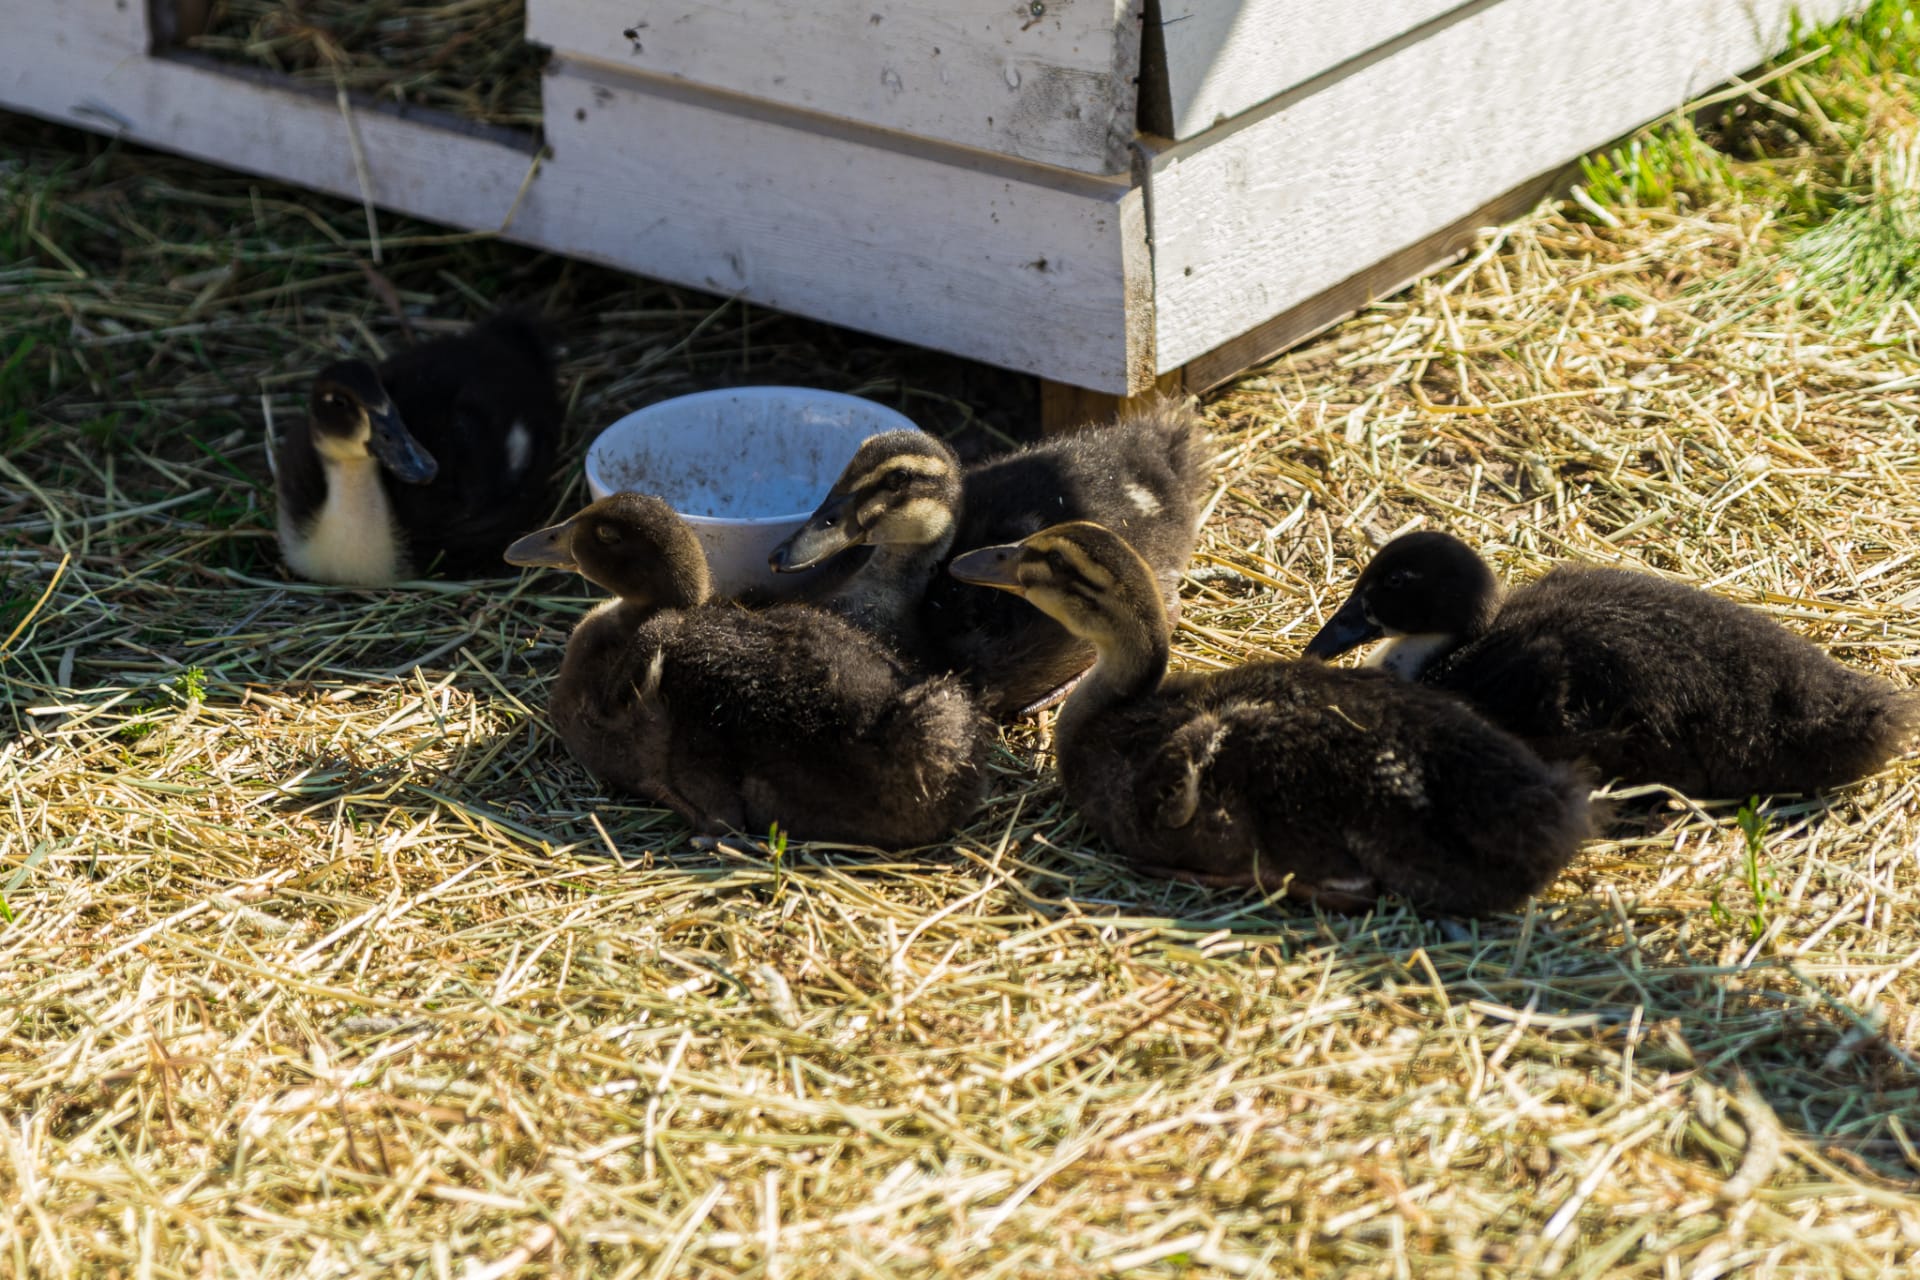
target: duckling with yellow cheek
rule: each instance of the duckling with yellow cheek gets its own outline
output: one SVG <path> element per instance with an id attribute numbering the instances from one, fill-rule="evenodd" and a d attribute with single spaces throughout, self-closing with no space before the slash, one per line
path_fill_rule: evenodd
<path id="1" fill-rule="evenodd" d="M 1838 786 L 1875 772 L 1909 741 L 1920 722 L 1920 698 L 1877 677 L 1853 670 L 1756 611 L 1683 584 L 1614 568 L 1562 566 L 1504 596 L 1492 571 L 1470 547 L 1446 533 L 1424 530 L 1392 540 L 1366 566 L 1347 601 L 1306 646 L 1308 655 L 1329 658 L 1383 636 L 1389 641 L 1369 660 L 1409 680 L 1460 695 L 1547 758 L 1590 761 L 1601 776 L 1635 784 L 1661 783 L 1691 795 L 1733 799 Z"/>
<path id="2" fill-rule="evenodd" d="M 280 544 L 290 569 L 312 580 L 375 587 L 432 572 L 461 576 L 497 572 L 501 550 L 549 512 L 549 479 L 562 419 L 550 352 L 532 320 L 518 313 L 503 313 L 462 334 L 436 339 L 396 354 L 376 368 L 360 360 L 341 361 L 321 370 L 312 387 L 308 424 L 271 442 Z"/>
<path id="3" fill-rule="evenodd" d="M 834 613 L 794 602 L 753 610 L 712 600 L 705 557 L 695 536 L 665 501 L 624 492 L 592 504 L 561 525 L 527 535 L 505 553 L 512 564 L 571 569 L 615 594 L 576 626 L 549 699 L 552 724 L 575 758 L 604 783 L 654 800 L 679 812 L 701 835 L 765 835 L 774 823 L 796 838 L 898 848 L 937 842 L 957 828 L 982 798 L 986 724 L 959 680 L 918 675 L 871 634 Z"/>
<path id="4" fill-rule="evenodd" d="M 1384 672 L 1337 670 L 1316 662 L 1263 662 L 1214 673 L 1168 673 L 1169 629 L 1153 573 L 1123 538 L 1093 523 L 1071 523 L 1040 531 L 1017 544 L 978 550 L 954 559 L 950 572 L 962 581 L 1013 592 L 1095 647 L 1097 662 L 1063 705 L 1054 734 L 1066 797 L 1110 844 L 1141 870 L 1210 884 L 1256 886 L 1341 907 L 1363 906 L 1385 889 L 1428 909 L 1472 913 L 1510 907 L 1553 881 L 1589 832 L 1587 782 L 1567 765 L 1549 765 L 1452 696 L 1404 684 Z"/>
<path id="5" fill-rule="evenodd" d="M 806 570 L 861 545 L 872 548 L 870 558 L 844 584 L 819 600 L 883 635 L 928 668 L 959 673 L 978 691 L 989 715 L 1001 719 L 1044 704 L 1093 661 L 1093 648 L 1044 615 L 1003 597 L 970 590 L 941 572 L 953 552 L 1009 542 L 1056 523 L 1077 519 L 1095 520 L 1124 534 L 1154 568 L 1168 609 L 1178 611 L 1178 583 L 1191 555 L 1206 487 L 1205 432 L 1197 412 L 1187 405 L 1163 399 L 1113 421 L 988 459 L 964 471 L 952 450 L 936 437 L 911 430 L 868 438 L 808 522 L 772 554 L 775 572 Z"/>

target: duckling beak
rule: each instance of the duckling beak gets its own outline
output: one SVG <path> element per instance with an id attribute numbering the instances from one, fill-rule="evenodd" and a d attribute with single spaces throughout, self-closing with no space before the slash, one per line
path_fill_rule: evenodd
<path id="1" fill-rule="evenodd" d="M 1384 629 L 1369 617 L 1357 591 L 1342 606 L 1309 641 L 1304 651 L 1307 656 L 1324 660 L 1330 659 L 1384 635 Z"/>
<path id="2" fill-rule="evenodd" d="M 389 400 L 377 410 L 371 408 L 367 410 L 370 427 L 368 448 L 380 462 L 405 483 L 424 484 L 432 481 L 438 473 L 438 463 L 409 432 Z"/>
<path id="3" fill-rule="evenodd" d="M 796 573 L 815 567 L 864 540 L 851 512 L 854 494 L 829 496 L 800 529 L 776 547 L 769 556 L 769 567 L 775 573 Z"/>
<path id="4" fill-rule="evenodd" d="M 578 567 L 572 552 L 573 521 L 569 521 L 539 530 L 524 536 L 509 546 L 504 553 L 504 558 L 508 563 L 525 567 L 541 567 L 577 571 Z"/>
<path id="5" fill-rule="evenodd" d="M 948 571 L 951 576 L 971 584 L 998 588 L 1024 596 L 1025 591 L 1017 573 L 1022 551 L 1021 544 L 1011 544 L 977 549 L 956 557 L 949 562 Z"/>

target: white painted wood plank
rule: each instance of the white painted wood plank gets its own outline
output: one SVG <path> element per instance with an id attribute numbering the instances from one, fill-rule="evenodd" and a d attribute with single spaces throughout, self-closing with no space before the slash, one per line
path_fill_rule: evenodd
<path id="1" fill-rule="evenodd" d="M 1142 0 L 729 0 L 528 0 L 528 37 L 574 58 L 598 61 L 634 73 L 661 75 L 901 132 L 1091 173 L 1124 173 L 1134 130 Z"/>
<path id="2" fill-rule="evenodd" d="M 1189 138 L 1462 5 L 1462 0 L 1246 0 L 1159 0 L 1156 30 L 1164 60 L 1145 69 L 1148 76 L 1162 78 L 1169 119 L 1148 122 L 1178 139 Z"/>
<path id="3" fill-rule="evenodd" d="M 1163 151 L 1151 161 L 1148 185 L 1155 259 L 1157 366 L 1175 368 L 1455 221 L 1497 196 L 1633 129 L 1763 59 L 1782 45 L 1791 8 L 1820 23 L 1862 6 L 1858 0 L 1503 0 L 1479 5 L 1433 35 L 1300 97 L 1289 96 L 1222 129 Z"/>
<path id="4" fill-rule="evenodd" d="M 1150 378 L 1150 327 L 1141 302 L 1151 283 L 1141 191 L 1081 177 L 1062 188 L 953 162 L 954 153 L 923 155 L 810 133 L 788 125 L 674 100 L 625 77 L 561 63 L 546 79 L 546 138 L 554 154 L 518 229 L 555 248 L 875 333 L 1098 389 L 1132 388 Z"/>
<path id="5" fill-rule="evenodd" d="M 547 80 L 550 156 L 526 190 L 508 237 L 665 279 L 1096 389 L 1125 393 L 1150 376 L 1150 321 L 1142 303 L 1151 283 L 1141 193 L 1122 184 L 1064 174 L 1060 186 L 1022 180 L 1013 169 L 1045 178 L 1054 171 L 999 160 L 996 171 L 961 166 L 576 75 L 562 64 Z M 331 95 L 302 92 L 172 59 L 153 59 L 96 41 L 74 39 L 65 0 L 4 0 L 11 12 L 0 56 L 0 104 L 356 199 L 360 196 L 347 125 Z M 500 227 L 533 163 L 532 149 L 369 108 L 354 114 L 375 203 L 436 221 L 485 231 Z"/>
<path id="6" fill-rule="evenodd" d="M 0 30 L 10 35 L 14 21 L 32 20 L 36 14 L 43 15 L 50 9 L 63 19 L 54 35 L 62 46 L 96 45 L 122 52 L 145 52 L 149 45 L 147 0 L 64 0 L 52 6 L 45 0 L 0 0 Z"/>

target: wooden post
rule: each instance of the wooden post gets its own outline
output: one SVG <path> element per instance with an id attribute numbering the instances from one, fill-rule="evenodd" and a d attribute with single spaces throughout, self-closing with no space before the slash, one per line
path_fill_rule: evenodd
<path id="1" fill-rule="evenodd" d="M 1178 396 L 1186 392 L 1185 370 L 1176 369 L 1159 377 L 1152 389 L 1130 396 L 1120 396 L 1047 380 L 1040 380 L 1040 420 L 1042 435 L 1055 435 L 1091 423 L 1110 421 L 1119 414 L 1158 396 Z"/>

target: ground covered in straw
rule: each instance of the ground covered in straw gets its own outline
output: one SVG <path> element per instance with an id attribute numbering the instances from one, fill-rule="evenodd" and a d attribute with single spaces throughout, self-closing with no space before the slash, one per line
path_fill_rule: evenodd
<path id="1" fill-rule="evenodd" d="M 1524 914 L 1475 922 L 1421 918 L 1391 903 L 1354 918 L 1132 878 L 1063 810 L 1039 728 L 1008 733 L 989 806 L 953 845 L 890 860 L 824 847 L 721 860 L 691 850 L 671 816 L 604 796 L 555 744 L 540 709 L 582 590 L 551 578 L 366 593 L 291 582 L 275 558 L 261 423 L 298 414 L 306 375 L 327 356 L 459 325 L 501 297 L 548 296 L 566 325 L 573 447 L 621 409 L 713 383 L 799 379 L 877 396 L 979 448 L 1024 425 L 1021 380 L 431 228 L 383 218 L 378 265 L 360 209 L 23 121 L 0 119 L 0 1015 L 0 1272 L 17 1275 L 620 1276 L 1890 1275 L 1920 1254 L 1920 796 L 1913 759 L 1829 799 L 1666 807 L 1613 833 Z M 1568 556 L 1638 566 L 1708 584 L 1905 683 L 1920 663 L 1920 249 L 1913 12 L 1882 2 L 1830 52 L 1593 162 L 1579 198 L 1495 231 L 1469 259 L 1210 398 L 1221 485 L 1177 643 L 1192 666 L 1298 651 L 1375 544 L 1417 522 L 1460 530 L 1516 577 Z"/>

